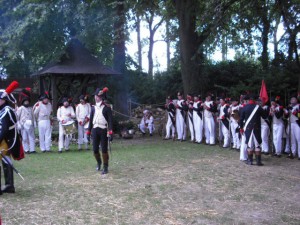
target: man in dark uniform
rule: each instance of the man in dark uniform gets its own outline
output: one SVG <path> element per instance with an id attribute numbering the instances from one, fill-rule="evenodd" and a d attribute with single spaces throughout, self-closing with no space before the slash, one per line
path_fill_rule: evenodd
<path id="1" fill-rule="evenodd" d="M 108 162 L 109 158 L 108 151 L 108 141 L 111 141 L 113 133 L 112 128 L 112 111 L 110 106 L 106 102 L 105 104 L 106 94 L 109 88 L 102 88 L 104 89 L 97 88 L 95 94 L 95 105 L 92 106 L 91 111 L 90 117 L 90 121 L 87 133 L 88 135 L 92 134 L 92 141 L 94 156 L 97 162 L 97 170 L 100 171 L 102 162 L 103 159 L 103 167 L 102 174 L 108 174 Z M 102 156 L 102 160 L 101 159 L 99 151 L 99 144 L 101 144 Z"/>
<path id="2" fill-rule="evenodd" d="M 264 115 L 263 110 L 260 106 L 256 104 L 254 96 L 249 96 L 249 101 L 247 105 L 243 108 L 241 112 L 240 125 L 240 131 L 243 136 L 244 134 L 246 138 L 245 142 L 247 146 L 248 160 L 245 162 L 249 165 L 253 165 L 253 154 L 255 151 L 256 159 L 256 163 L 259 167 L 263 165 L 261 161 L 261 148 L 260 146 L 262 142 L 261 135 L 261 118 Z"/>
<path id="3" fill-rule="evenodd" d="M 16 160 L 20 160 L 20 159 L 24 158 L 24 152 L 20 138 L 20 137 L 17 131 L 17 122 L 16 115 L 13 108 L 9 104 L 16 104 L 16 101 L 14 97 L 11 93 L 18 87 L 18 83 L 14 80 L 5 90 L 1 89 L 0 92 L 0 149 L 1 153 L 0 158 L 2 161 L 4 175 L 5 185 L 0 192 L 0 194 L 5 193 L 15 193 L 14 181 L 13 176 L 13 169 L 12 165 L 11 156 Z M 0 175 L 0 187 L 1 185 L 1 173 Z M 6 157 L 3 160 L 2 157 Z"/>

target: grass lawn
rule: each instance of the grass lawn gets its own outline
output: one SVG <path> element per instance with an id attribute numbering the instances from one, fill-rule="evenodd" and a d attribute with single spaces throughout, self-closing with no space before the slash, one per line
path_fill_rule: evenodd
<path id="1" fill-rule="evenodd" d="M 57 147 L 53 147 L 53 153 L 41 153 L 29 155 L 19 162 L 15 162 L 15 166 L 25 178 L 25 182 L 15 174 L 16 194 L 4 194 L 0 196 L 0 212 L 3 225 L 16 224 L 123 224 L 159 224 L 163 225 L 174 224 L 271 224 L 300 224 L 300 160 L 263 156 L 264 167 L 249 166 L 239 161 L 239 153 L 233 150 L 222 149 L 217 146 L 209 146 L 183 142 L 164 141 L 157 137 L 146 137 L 129 140 L 119 139 L 112 144 L 112 155 L 110 161 L 109 174 L 103 176 L 95 170 L 96 164 L 91 150 L 78 152 L 74 144 L 69 153 L 57 154 Z"/>

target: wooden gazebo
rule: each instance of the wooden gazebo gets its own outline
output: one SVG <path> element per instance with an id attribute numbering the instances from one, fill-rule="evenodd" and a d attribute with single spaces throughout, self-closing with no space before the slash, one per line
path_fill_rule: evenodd
<path id="1" fill-rule="evenodd" d="M 65 53 L 63 53 L 57 62 L 50 63 L 39 71 L 31 75 L 33 78 L 39 78 L 40 92 L 49 91 L 53 100 L 53 108 L 56 112 L 58 101 L 65 96 L 70 96 L 75 99 L 83 93 L 87 93 L 87 87 L 94 89 L 100 86 L 100 78 L 109 75 L 120 75 L 122 74 L 104 65 L 86 49 L 82 43 L 77 38 L 72 38 L 66 46 Z"/>

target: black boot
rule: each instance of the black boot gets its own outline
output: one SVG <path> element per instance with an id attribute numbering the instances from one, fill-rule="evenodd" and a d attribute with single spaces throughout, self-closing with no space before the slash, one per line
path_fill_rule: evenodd
<path id="1" fill-rule="evenodd" d="M 109 158 L 108 153 L 102 153 L 103 161 L 103 165 L 104 165 L 103 169 L 102 174 L 107 174 L 108 172 L 108 162 Z"/>
<path id="2" fill-rule="evenodd" d="M 261 155 L 259 154 L 260 155 L 256 155 L 256 165 L 259 166 L 263 166 L 264 165 L 261 161 Z"/>
<path id="3" fill-rule="evenodd" d="M 2 195 L 1 184 L 1 165 L 0 168 L 0 195 Z"/>
<path id="4" fill-rule="evenodd" d="M 94 156 L 97 162 L 96 170 L 99 171 L 101 170 L 101 165 L 102 163 L 99 151 L 98 153 L 94 153 Z"/>
<path id="5" fill-rule="evenodd" d="M 246 162 L 246 164 L 251 165 L 253 165 L 253 153 L 248 152 L 248 158 Z"/>
<path id="6" fill-rule="evenodd" d="M 2 190 L 3 193 L 15 193 L 15 190 L 13 176 L 13 171 L 12 167 L 4 163 L 2 164 L 3 166 L 4 175 L 5 181 L 5 185 L 3 189 Z"/>

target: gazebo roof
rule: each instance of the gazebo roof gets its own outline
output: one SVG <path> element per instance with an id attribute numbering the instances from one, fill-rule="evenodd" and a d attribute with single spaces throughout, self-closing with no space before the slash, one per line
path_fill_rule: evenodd
<path id="1" fill-rule="evenodd" d="M 109 67 L 104 65 L 94 56 L 84 46 L 78 39 L 74 38 L 69 41 L 66 47 L 65 53 L 61 55 L 60 59 L 56 62 L 49 63 L 49 64 L 39 71 L 30 76 L 42 76 L 47 74 L 58 75 L 64 74 L 65 75 L 87 74 L 94 75 L 121 75 L 121 72 L 116 71 Z"/>

